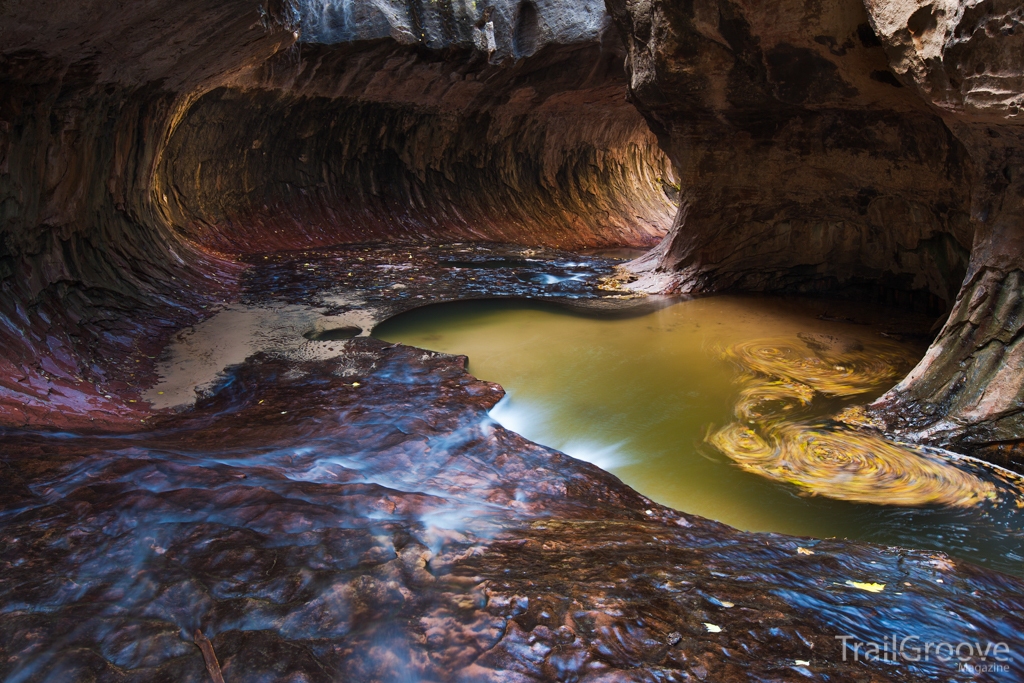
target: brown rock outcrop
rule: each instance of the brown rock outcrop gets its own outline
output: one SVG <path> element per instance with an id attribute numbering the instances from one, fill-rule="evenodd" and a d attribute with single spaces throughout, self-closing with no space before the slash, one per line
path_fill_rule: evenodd
<path id="1" fill-rule="evenodd" d="M 262 27 L 259 6 L 239 2 L 207 7 L 182 5 L 179 12 L 141 4 L 122 10 L 114 3 L 93 3 L 87 12 L 71 11 L 64 2 L 17 2 L 0 4 L 0 291 L 0 347 L 0 422 L 6 425 L 93 426 L 118 429 L 136 423 L 145 412 L 137 402 L 148 356 L 155 356 L 164 337 L 201 315 L 204 308 L 232 293 L 239 266 L 198 251 L 171 228 L 152 189 L 153 169 L 160 156 L 160 144 L 187 100 L 184 91 L 242 68 L 245 61 L 263 59 L 295 40 L 290 34 Z"/>
<path id="2" fill-rule="evenodd" d="M 905 83 L 934 106 L 968 152 L 971 162 L 971 213 L 975 234 L 967 276 L 948 320 L 922 363 L 902 382 L 873 407 L 895 429 L 922 439 L 975 450 L 989 459 L 1017 468 L 1024 467 L 1024 343 L 1024 92 L 1024 9 L 1016 2 L 988 0 L 977 4 L 942 2 L 926 4 L 865 1 L 895 71 Z"/>
<path id="3" fill-rule="evenodd" d="M 941 307 L 940 301 L 951 302 L 961 282 L 971 242 L 965 150 L 934 112 L 888 70 L 886 57 L 858 3 L 806 3 L 801 0 L 765 4 L 727 1 L 626 3 L 614 0 L 608 4 L 629 47 L 630 92 L 678 168 L 682 205 L 669 239 L 637 266 L 644 289 L 698 292 L 729 290 L 850 292 Z"/>
<path id="4" fill-rule="evenodd" d="M 884 1 L 817 3 L 795 0 L 771 4 L 709 0 L 688 3 L 608 1 L 627 43 L 631 93 L 680 171 L 681 208 L 668 239 L 635 265 L 641 289 L 698 293 L 737 289 L 767 291 L 824 291 L 923 304 L 936 311 L 953 309 L 949 321 L 923 364 L 875 408 L 892 428 L 919 439 L 973 450 L 1021 438 L 1024 428 L 1019 416 L 1024 401 L 1018 355 L 1021 205 L 1021 40 L 1020 8 L 1009 2 L 916 4 Z M 988 453 L 998 461 L 1011 462 L 1006 456 Z"/>

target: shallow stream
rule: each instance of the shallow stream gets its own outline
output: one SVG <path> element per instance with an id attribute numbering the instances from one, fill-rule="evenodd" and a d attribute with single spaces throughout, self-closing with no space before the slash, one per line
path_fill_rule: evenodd
<path id="1" fill-rule="evenodd" d="M 601 466 L 656 502 L 753 531 L 773 531 L 813 537 L 842 537 L 891 545 L 938 550 L 1012 573 L 1024 574 L 1024 499 L 1016 476 L 948 454 L 892 447 L 871 434 L 833 420 L 845 409 L 871 401 L 899 380 L 923 354 L 925 340 L 891 331 L 912 326 L 908 319 L 864 308 L 853 315 L 818 302 L 721 296 L 682 302 L 633 317 L 596 317 L 549 304 L 504 300 L 474 301 L 427 306 L 388 320 L 373 331 L 381 339 L 469 357 L 469 370 L 477 377 L 503 385 L 508 395 L 490 414 L 496 421 L 532 440 Z"/>

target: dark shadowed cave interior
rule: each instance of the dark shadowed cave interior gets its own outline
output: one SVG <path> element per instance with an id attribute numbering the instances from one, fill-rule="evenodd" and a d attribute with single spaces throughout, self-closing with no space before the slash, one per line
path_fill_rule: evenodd
<path id="1" fill-rule="evenodd" d="M 857 348 L 818 331 L 792 354 L 778 339 L 743 356 L 741 344 L 721 353 L 736 366 L 737 422 L 705 437 L 721 466 L 779 481 L 780 490 L 901 508 L 998 510 L 1002 533 L 1024 537 L 1024 10 L 1016 0 L 491 0 L 91 0 L 0 0 L 0 675 L 4 681 L 951 681 L 1024 681 L 1024 545 L 1009 546 L 991 563 L 963 553 L 986 528 L 967 527 L 958 543 L 883 543 L 746 531 L 662 504 L 599 466 L 530 440 L 492 416 L 509 388 L 474 375 L 473 358 L 387 341 L 373 329 L 433 303 L 524 299 L 588 320 L 635 320 L 697 301 L 796 301 L 900 324 L 903 335 L 857 326 Z M 815 395 L 854 397 L 819 431 L 770 420 Z M 792 443 L 830 475 L 829 490 L 807 488 Z M 861 321 L 822 312 L 821 322 L 855 328 Z M 651 370 L 672 385 L 669 367 Z"/>

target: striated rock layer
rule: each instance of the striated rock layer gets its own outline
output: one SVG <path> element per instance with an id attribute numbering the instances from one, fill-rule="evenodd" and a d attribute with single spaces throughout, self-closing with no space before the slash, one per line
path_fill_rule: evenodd
<path id="1" fill-rule="evenodd" d="M 1024 468 L 1024 376 L 1021 372 L 1024 350 L 1021 338 L 1024 327 L 1024 193 L 1024 8 L 1014 2 L 951 3 L 941 2 L 921 5 L 867 1 L 866 5 L 896 73 L 925 100 L 932 104 L 967 150 L 972 161 L 971 206 L 974 241 L 967 275 L 948 320 L 924 360 L 911 374 L 873 407 L 894 428 L 919 438 L 974 449 L 995 462 Z"/>
<path id="2" fill-rule="evenodd" d="M 680 174 L 681 208 L 670 237 L 638 267 L 644 289 L 707 292 L 735 289 L 769 291 L 842 291 L 930 305 L 939 310 L 954 298 L 962 279 L 972 239 L 965 149 L 934 112 L 889 71 L 886 56 L 858 2 L 812 3 L 793 0 L 766 5 L 746 2 L 628 3 L 612 1 L 609 5 L 629 48 L 630 95 L 659 135 Z"/>
<path id="3" fill-rule="evenodd" d="M 313 38 L 329 36 L 309 23 L 334 11 L 314 4 L 227 2 L 92 3 L 86 22 L 59 3 L 14 1 L 1 5 L 0 80 L 0 322 L 0 424 L 127 428 L 146 415 L 139 393 L 152 381 L 151 362 L 170 333 L 205 316 L 211 306 L 232 297 L 241 266 L 231 258 L 244 253 L 373 240 L 489 239 L 566 247 L 654 244 L 666 231 L 673 211 L 671 170 L 641 117 L 623 98 L 622 47 L 604 15 L 587 6 L 555 15 L 539 12 L 527 51 L 520 24 L 502 26 L 498 12 L 477 17 L 498 27 L 494 45 L 476 45 L 478 29 L 445 33 L 445 22 L 469 19 L 412 4 L 395 16 L 397 40 L 379 37 L 378 14 L 359 20 L 358 45 L 310 45 L 296 40 L 304 25 Z M 419 11 L 424 36 L 417 44 L 401 29 Z"/>
<path id="4" fill-rule="evenodd" d="M 551 46 L 516 65 L 492 66 L 480 51 L 454 50 L 442 55 L 426 54 L 384 42 L 354 46 L 303 46 L 301 64 L 287 53 L 265 63 L 245 87 L 214 90 L 194 103 L 169 137 L 159 182 L 171 206 L 171 219 L 200 244 L 222 251 L 249 252 L 293 247 L 296 243 L 321 244 L 389 239 L 486 239 L 543 246 L 652 245 L 663 235 L 672 215 L 670 169 L 640 115 L 623 99 L 622 54 L 616 45 Z"/>
<path id="5" fill-rule="evenodd" d="M 790 0 L 770 4 L 725 0 L 637 3 L 609 0 L 609 7 L 627 43 L 631 96 L 650 122 L 678 170 L 681 185 L 680 210 L 670 234 L 657 250 L 633 265 L 641 289 L 698 293 L 735 289 L 769 291 L 823 291 L 908 302 L 952 313 L 923 365 L 873 408 L 888 427 L 912 438 L 974 451 L 1000 463 L 1021 467 L 1016 445 L 1024 431 L 1019 415 L 1024 402 L 1018 356 L 1021 205 L 1022 53 L 1021 8 L 1012 2 L 906 2 L 878 0 L 819 3 Z"/>
<path id="6" fill-rule="evenodd" d="M 954 662 L 927 661 L 902 666 L 846 660 L 836 635 L 871 641 L 906 635 L 955 642 L 1011 642 L 1021 631 L 1021 581 L 928 553 L 740 532 L 656 506 L 606 473 L 526 441 L 485 418 L 502 390 L 466 375 L 463 360 L 367 340 L 309 339 L 319 353 L 304 359 L 262 353 L 233 366 L 189 411 L 153 413 L 142 392 L 154 382 L 154 360 L 170 335 L 222 305 L 302 308 L 331 287 L 399 309 L 430 298 L 552 292 L 542 271 L 503 272 L 504 281 L 476 276 L 476 254 L 457 276 L 415 274 L 371 251 L 262 253 L 351 241 L 499 239 L 524 244 L 574 247 L 655 242 L 682 188 L 685 216 L 733 210 L 746 217 L 743 231 L 724 226 L 733 251 L 758 243 L 717 275 L 728 286 L 822 288 L 845 283 L 951 300 L 971 243 L 971 148 L 890 74 L 859 9 L 825 17 L 845 29 L 806 36 L 805 25 L 753 28 L 727 6 L 723 21 L 698 2 L 692 24 L 707 40 L 699 49 L 681 39 L 672 56 L 706 60 L 724 75 L 694 80 L 689 65 L 677 74 L 695 125 L 648 114 L 670 155 L 660 153 L 641 117 L 623 102 L 622 52 L 595 2 L 474 4 L 423 0 L 265 2 L 4 0 L 0 5 L 0 455 L 5 475 L 0 482 L 0 675 L 9 680 L 200 681 L 208 674 L 192 632 L 203 629 L 228 681 L 541 680 L 924 680 L 957 675 Z M 670 35 L 629 20 L 615 8 L 633 53 Z M 720 253 L 713 239 L 684 244 L 676 231 L 662 254 Z M 559 292 L 596 297 L 592 283 L 572 279 Z M 359 306 L 346 298 L 324 314 L 343 318 Z M 645 109 L 654 90 L 640 87 L 634 62 L 634 92 Z M 811 261 L 792 262 L 784 240 L 798 244 Z M 693 156 L 676 146 L 677 131 L 690 132 Z M 1020 678 L 1024 661 L 1011 650 L 1008 675 Z M 817 176 L 857 181 L 841 193 Z M 867 177 L 886 177 L 892 191 L 873 191 Z M 879 106 L 858 103 L 846 77 Z M 611 264 L 597 263 L 587 273 L 611 275 Z M 779 164 L 750 164 L 762 150 Z M 835 273 L 814 266 L 834 254 Z M 698 208 L 696 191 L 720 200 Z M 896 146 L 880 154 L 865 138 Z M 821 203 L 809 219 L 797 209 Z M 762 108 L 766 92 L 781 104 Z M 685 174 L 674 180 L 667 158 Z"/>

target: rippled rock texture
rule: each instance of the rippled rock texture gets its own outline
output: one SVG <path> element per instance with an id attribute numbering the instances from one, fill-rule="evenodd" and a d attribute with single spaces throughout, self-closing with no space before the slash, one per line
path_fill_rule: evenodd
<path id="1" fill-rule="evenodd" d="M 479 51 L 454 51 L 443 56 L 427 55 L 385 41 L 373 46 L 339 47 L 303 46 L 301 64 L 289 53 L 267 62 L 246 89 L 218 89 L 197 100 L 170 135 L 160 178 L 173 220 L 198 242 L 221 251 L 248 252 L 287 248 L 299 241 L 314 245 L 377 240 L 481 239 L 566 248 L 616 244 L 654 245 L 671 221 L 671 170 L 639 114 L 624 100 L 621 51 L 615 44 L 551 47 L 516 65 L 491 66 Z"/>
<path id="2" fill-rule="evenodd" d="M 6 2 L 0 10 L 3 48 L 0 52 L 0 295 L 0 418 L 5 425 L 95 426 L 105 428 L 129 428 L 141 419 L 138 400 L 142 386 L 155 379 L 144 370 L 171 332 L 201 317 L 205 308 L 233 294 L 240 265 L 197 250 L 167 223 L 161 199 L 153 191 L 153 175 L 165 135 L 185 103 L 180 92 L 237 68 L 240 53 L 250 59 L 265 58 L 292 41 L 291 36 L 262 29 L 257 8 L 228 3 L 202 11 L 160 12 L 160 7 L 135 5 L 125 11 L 100 3 L 78 13 L 60 3 Z"/>
<path id="3" fill-rule="evenodd" d="M 684 3 L 609 1 L 609 7 L 629 47 L 630 92 L 680 171 L 681 208 L 670 236 L 650 256 L 635 264 L 641 289 L 707 292 L 727 290 L 820 291 L 909 302 L 952 313 L 925 362 L 875 408 L 891 429 L 911 438 L 974 451 L 1003 464 L 1020 468 L 1021 407 L 1024 403 L 1019 364 L 1021 226 L 1022 82 L 1024 71 L 1020 6 L 1011 2 L 907 2 L 879 0 L 814 3 L 792 0 L 770 4 L 711 0 Z"/>
<path id="4" fill-rule="evenodd" d="M 956 662 L 875 663 L 843 658 L 842 635 L 869 643 L 915 635 L 926 641 L 1016 643 L 1024 626 L 1024 583 L 929 552 L 746 533 L 655 505 L 598 468 L 526 441 L 489 420 L 485 412 L 502 397 L 501 387 L 474 379 L 464 369 L 465 359 L 361 338 L 313 343 L 344 347 L 334 358 L 299 361 L 264 352 L 230 369 L 190 412 L 151 417 L 146 428 L 123 436 L 4 431 L 0 526 L 6 545 L 0 568 L 0 674 L 10 680 L 207 681 L 204 658 L 191 639 L 197 627 L 209 637 L 226 681 L 352 681 L 789 680 L 912 681 L 957 676 Z M 363 259 L 364 267 L 408 265 L 413 273 L 423 257 L 395 262 L 373 260 L 374 248 L 300 254 L 251 273 L 244 286 L 249 303 L 302 303 L 305 270 L 334 283 Z M 404 289 L 383 288 L 373 297 L 382 305 L 405 305 L 431 288 L 416 275 Z M 1011 650 L 1005 681 L 1024 674 L 1020 651 Z M 505 282 L 513 270 L 502 265 L 486 269 L 494 283 Z M 485 277 L 459 265 L 467 285 Z M 479 252 L 466 257 L 479 265 L 494 258 Z"/>
<path id="5" fill-rule="evenodd" d="M 647 117 L 679 171 L 682 204 L 671 236 L 639 266 L 642 287 L 695 292 L 730 290 L 834 292 L 932 305 L 939 310 L 953 300 L 962 280 L 972 239 L 966 150 L 935 112 L 890 72 L 885 52 L 859 2 L 813 3 L 795 0 L 767 4 L 724 1 L 626 3 L 614 0 L 608 4 L 629 47 L 630 96 Z"/>

